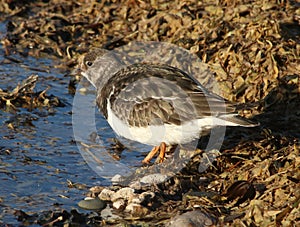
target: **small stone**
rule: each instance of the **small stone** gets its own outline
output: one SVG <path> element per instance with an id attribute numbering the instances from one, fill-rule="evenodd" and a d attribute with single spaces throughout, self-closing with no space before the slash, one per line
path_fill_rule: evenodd
<path id="1" fill-rule="evenodd" d="M 103 187 L 101 186 L 95 186 L 91 188 L 90 188 L 87 196 L 92 197 L 93 197 L 93 198 L 98 196 L 99 194 L 103 189 Z"/>
<path id="2" fill-rule="evenodd" d="M 141 198 L 136 197 L 134 198 L 133 198 L 131 202 L 136 204 L 140 204 L 144 201 L 140 199 Z"/>
<path id="3" fill-rule="evenodd" d="M 121 219 L 121 217 L 115 214 L 112 213 L 113 209 L 108 205 L 109 206 L 105 206 L 107 207 L 101 211 L 101 217 L 107 221 L 114 221 L 120 219 Z"/>
<path id="4" fill-rule="evenodd" d="M 95 198 L 88 197 L 83 200 L 81 200 L 78 204 L 78 206 L 84 209 L 91 210 L 101 210 L 105 208 L 106 204 L 105 202 L 97 197 Z"/>
<path id="5" fill-rule="evenodd" d="M 140 182 L 144 184 L 158 184 L 166 180 L 168 177 L 167 175 L 159 174 L 152 174 L 145 176 L 140 179 Z"/>
<path id="6" fill-rule="evenodd" d="M 119 174 L 117 174 L 111 178 L 111 181 L 113 185 L 116 185 L 120 183 L 124 180 L 124 177 Z"/>
<path id="7" fill-rule="evenodd" d="M 122 188 L 116 192 L 111 197 L 111 201 L 113 202 L 119 199 L 123 199 L 129 201 L 131 201 L 133 199 L 134 195 L 134 189 L 127 187 L 126 188 Z"/>
<path id="8" fill-rule="evenodd" d="M 130 213 L 135 216 L 141 217 L 149 213 L 149 210 L 145 207 L 144 207 L 139 204 L 133 203 L 131 203 L 126 206 L 125 211 Z"/>
<path id="9" fill-rule="evenodd" d="M 131 188 L 132 188 L 136 190 L 140 190 L 142 187 L 142 185 L 140 181 L 134 181 L 130 183 L 129 186 Z"/>
<path id="10" fill-rule="evenodd" d="M 125 199 L 118 199 L 117 201 L 113 202 L 113 208 L 118 209 L 116 210 L 123 209 L 124 209 L 126 205 L 125 201 L 123 200 Z"/>
<path id="11" fill-rule="evenodd" d="M 134 197 L 131 202 L 136 204 L 140 204 L 145 201 L 148 202 L 149 202 L 149 200 L 154 198 L 155 197 L 155 193 L 153 192 L 148 191 L 144 192 Z"/>
<path id="12" fill-rule="evenodd" d="M 111 199 L 115 193 L 114 191 L 104 188 L 101 192 L 98 197 L 102 200 L 109 201 L 111 201 Z"/>
<path id="13" fill-rule="evenodd" d="M 215 224 L 216 224 L 216 218 L 209 214 L 207 214 L 199 210 L 195 210 L 193 211 L 187 212 L 183 214 L 175 216 L 176 217 L 171 218 L 171 220 L 164 226 L 169 227 L 204 227 L 211 226 Z"/>
<path id="14" fill-rule="evenodd" d="M 94 186 L 92 187 L 88 190 L 94 193 L 98 193 L 99 194 L 103 189 L 103 187 L 101 186 Z"/>

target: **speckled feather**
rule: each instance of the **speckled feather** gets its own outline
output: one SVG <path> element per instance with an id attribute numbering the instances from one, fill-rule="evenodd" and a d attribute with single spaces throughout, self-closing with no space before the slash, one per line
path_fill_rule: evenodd
<path id="1" fill-rule="evenodd" d="M 120 63 L 113 54 L 110 57 L 102 58 L 106 51 L 98 49 L 86 55 L 81 65 L 82 73 L 97 89 L 97 104 L 103 114 L 108 120 L 116 132 L 122 127 L 119 133 L 125 134 L 124 127 L 136 130 L 139 136 L 141 132 L 139 129 L 151 126 L 167 126 L 174 127 L 179 130 L 181 125 L 190 125 L 189 122 L 199 122 L 191 124 L 193 128 L 185 128 L 184 130 L 193 130 L 193 135 L 185 137 L 190 139 L 195 138 L 198 131 L 193 127 L 204 127 L 199 132 L 207 132 L 209 129 L 219 125 L 241 126 L 250 127 L 258 125 L 247 119 L 241 117 L 237 114 L 236 105 L 208 91 L 196 80 L 181 70 L 168 65 L 143 63 L 120 67 Z M 172 129 L 167 134 L 168 138 L 172 137 Z M 175 140 L 176 141 L 184 141 L 184 138 Z M 129 139 L 137 138 L 132 136 Z M 143 142 L 143 139 L 138 140 L 138 141 Z M 120 122 L 116 125 L 114 122 Z M 152 143 L 157 144 L 157 141 Z"/>
<path id="2" fill-rule="evenodd" d="M 180 70 L 170 66 L 165 65 L 141 64 L 135 64 L 122 69 L 113 76 L 109 80 L 97 97 L 97 103 L 106 118 L 107 116 L 107 101 L 111 102 L 111 109 L 122 121 L 127 122 L 130 126 L 143 127 L 151 125 L 164 124 L 174 124 L 178 125 L 183 122 L 207 116 L 220 116 L 226 114 L 231 114 L 235 113 L 235 107 L 221 98 L 208 92 L 202 88 L 186 74 Z M 109 99 L 102 98 L 109 97 Z"/>

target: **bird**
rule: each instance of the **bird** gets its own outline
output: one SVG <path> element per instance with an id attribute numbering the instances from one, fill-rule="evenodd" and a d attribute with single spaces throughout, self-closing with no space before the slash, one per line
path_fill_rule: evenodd
<path id="1" fill-rule="evenodd" d="M 95 48 L 79 59 L 79 72 L 97 89 L 96 102 L 98 107 L 116 134 L 122 137 L 145 144 L 153 146 L 153 148 L 143 160 L 142 163 L 149 164 L 154 156 L 158 153 L 159 162 L 163 162 L 167 146 L 185 144 L 194 140 L 207 133 L 215 127 L 229 126 L 252 127 L 259 125 L 258 123 L 243 117 L 238 114 L 238 105 L 231 102 L 209 91 L 197 80 L 185 72 L 175 67 L 165 64 L 160 64 L 148 62 L 134 63 L 130 65 L 126 65 L 110 51 L 100 48 Z"/>

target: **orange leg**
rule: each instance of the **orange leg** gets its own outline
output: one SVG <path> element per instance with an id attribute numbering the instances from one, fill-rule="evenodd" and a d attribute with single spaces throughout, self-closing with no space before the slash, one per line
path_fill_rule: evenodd
<path id="1" fill-rule="evenodd" d="M 163 141 L 160 145 L 160 151 L 159 156 L 160 160 L 159 158 L 159 163 L 162 163 L 164 161 L 166 150 L 166 145 Z"/>
<path id="2" fill-rule="evenodd" d="M 147 164 L 149 164 L 151 160 L 156 154 L 160 148 L 160 146 L 155 146 L 148 154 L 143 160 L 142 163 Z"/>
<path id="3" fill-rule="evenodd" d="M 163 142 L 159 145 L 161 146 L 155 146 L 148 154 L 143 160 L 142 163 L 147 164 L 149 164 L 151 160 L 158 152 L 158 151 L 160 152 L 159 155 L 160 160 L 158 161 L 161 163 L 163 162 L 165 155 L 166 148 L 166 144 Z"/>

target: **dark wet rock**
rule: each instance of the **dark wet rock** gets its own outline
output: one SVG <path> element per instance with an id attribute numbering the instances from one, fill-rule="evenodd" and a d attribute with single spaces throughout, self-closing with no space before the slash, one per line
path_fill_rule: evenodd
<path id="1" fill-rule="evenodd" d="M 83 200 L 81 200 L 78 204 L 78 206 L 84 209 L 91 210 L 100 210 L 105 208 L 106 204 L 105 202 L 97 197 L 95 198 L 90 198 L 88 197 Z"/>
<path id="2" fill-rule="evenodd" d="M 14 214 L 17 218 L 18 221 L 20 222 L 25 226 L 32 226 L 30 225 L 39 226 L 86 226 L 87 223 L 94 224 L 100 224 L 102 220 L 100 216 L 96 213 L 92 214 L 84 214 L 80 213 L 76 210 L 72 210 L 69 212 L 65 210 L 47 211 L 42 212 L 34 213 L 30 215 L 21 210 L 16 210 Z"/>
<path id="3" fill-rule="evenodd" d="M 178 215 L 171 219 L 165 226 L 168 227 L 205 227 L 214 225 L 217 221 L 216 218 L 199 210 L 193 210 L 195 211 L 190 211 L 180 215 Z"/>

